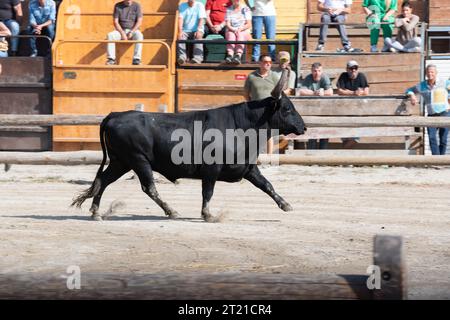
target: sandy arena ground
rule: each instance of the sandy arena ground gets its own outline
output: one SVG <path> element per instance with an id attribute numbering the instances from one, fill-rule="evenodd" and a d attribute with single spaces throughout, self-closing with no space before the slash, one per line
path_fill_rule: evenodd
<path id="1" fill-rule="evenodd" d="M 365 274 L 367 268 L 372 262 L 372 239 L 375 234 L 391 234 L 404 236 L 410 299 L 438 298 L 450 300 L 450 168 L 430 168 L 422 169 L 377 167 L 305 167 L 297 166 L 263 167 L 262 172 L 273 184 L 275 188 L 294 208 L 293 212 L 283 213 L 269 197 L 246 181 L 233 184 L 217 183 L 211 209 L 213 214 L 225 216 L 221 223 L 205 223 L 200 219 L 201 185 L 199 181 L 182 180 L 176 186 L 159 176 L 157 187 L 162 197 L 180 213 L 181 219 L 168 221 L 160 209 L 141 190 L 137 179 L 130 180 L 132 173 L 128 174 L 107 189 L 102 200 L 101 212 L 106 211 L 113 200 L 122 200 L 127 205 L 108 221 L 96 222 L 90 220 L 88 211 L 91 202 L 86 202 L 81 211 L 69 207 L 72 197 L 78 192 L 88 187 L 94 176 L 98 166 L 63 167 L 59 166 L 15 166 L 8 172 L 0 171 L 0 273 L 29 273 L 42 272 L 63 274 L 69 265 L 79 265 L 82 272 L 119 272 L 140 273 L 200 271 L 222 272 L 230 271 L 274 273 L 329 274 Z"/>

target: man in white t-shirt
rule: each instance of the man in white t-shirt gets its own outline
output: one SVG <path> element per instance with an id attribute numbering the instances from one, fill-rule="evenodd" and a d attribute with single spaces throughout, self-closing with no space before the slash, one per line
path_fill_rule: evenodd
<path id="1" fill-rule="evenodd" d="M 349 40 L 346 32 L 344 23 L 346 19 L 346 15 L 351 13 L 352 0 L 318 0 L 317 9 L 322 12 L 321 21 L 320 34 L 316 51 L 323 51 L 325 44 L 327 36 L 329 23 L 342 23 L 336 26 L 340 35 L 343 48 L 343 51 L 348 52 L 352 52 L 354 51 Z"/>
<path id="2" fill-rule="evenodd" d="M 194 39 L 199 40 L 203 39 L 204 30 L 204 26 L 206 18 L 206 12 L 203 3 L 192 0 L 187 0 L 189 1 L 179 4 L 179 21 L 178 40 Z M 194 44 L 192 63 L 199 63 L 203 62 L 203 44 Z M 180 65 L 186 62 L 187 58 L 186 43 L 178 44 L 178 56 L 177 63 Z"/>
<path id="3" fill-rule="evenodd" d="M 276 12 L 274 4 L 274 0 L 253 0 L 253 6 L 250 6 L 249 0 L 245 0 L 246 4 L 252 9 L 252 33 L 253 39 L 261 39 L 262 35 L 263 25 L 266 35 L 266 39 L 274 40 L 276 35 Z M 253 45 L 252 60 L 254 61 L 259 61 L 260 54 L 260 45 Z M 268 52 L 272 59 L 272 60 L 276 60 L 276 48 L 274 44 L 268 46 L 269 52 Z"/>

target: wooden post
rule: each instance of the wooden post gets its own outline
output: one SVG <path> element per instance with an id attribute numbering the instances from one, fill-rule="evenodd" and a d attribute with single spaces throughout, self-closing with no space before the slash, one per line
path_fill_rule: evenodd
<path id="1" fill-rule="evenodd" d="M 373 263 L 380 268 L 381 280 L 381 289 L 373 291 L 374 299 L 383 299 L 396 300 L 405 299 L 407 295 L 406 276 L 405 264 L 403 258 L 402 248 L 403 242 L 401 237 L 397 236 L 378 235 L 374 237 L 374 258 Z"/>

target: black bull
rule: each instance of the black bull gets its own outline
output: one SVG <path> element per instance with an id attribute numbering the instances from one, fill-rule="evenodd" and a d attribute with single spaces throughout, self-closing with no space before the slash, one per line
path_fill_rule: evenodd
<path id="1" fill-rule="evenodd" d="M 209 203 L 212 197 L 216 181 L 236 182 L 244 178 L 269 195 L 283 211 L 289 211 L 293 208 L 280 196 L 275 192 L 271 184 L 260 172 L 255 161 L 249 161 L 247 155 L 244 163 L 231 163 L 224 161 L 213 163 L 204 161 L 193 163 L 173 163 L 172 152 L 178 141 L 172 141 L 172 133 L 179 128 L 194 135 L 194 123 L 201 123 L 203 133 L 210 128 L 224 134 L 228 130 L 250 130 L 267 133 L 264 145 L 276 129 L 279 134 L 303 134 L 306 129 L 302 119 L 289 99 L 283 93 L 288 77 L 288 71 L 285 71 L 273 91 L 272 96 L 263 100 L 242 103 L 215 109 L 177 114 L 147 113 L 131 111 L 109 114 L 102 122 L 100 128 L 100 138 L 103 154 L 103 160 L 91 187 L 75 198 L 72 204 L 80 207 L 87 198 L 94 198 L 90 209 L 93 219 L 98 220 L 102 219 L 98 211 L 102 194 L 107 186 L 132 169 L 139 178 L 142 190 L 162 208 L 168 217 L 173 218 L 178 216 L 177 212 L 161 199 L 154 184 L 153 171 L 158 172 L 174 183 L 179 178 L 201 179 L 203 201 L 201 215 L 207 221 L 215 221 L 209 210 Z M 253 158 L 256 160 L 263 146 L 259 143 Z M 111 160 L 108 166 L 103 172 L 107 154 Z M 245 143 L 245 152 L 249 149 L 248 143 Z M 209 144 L 203 143 L 201 151 Z M 243 152 L 234 148 L 233 153 Z"/>

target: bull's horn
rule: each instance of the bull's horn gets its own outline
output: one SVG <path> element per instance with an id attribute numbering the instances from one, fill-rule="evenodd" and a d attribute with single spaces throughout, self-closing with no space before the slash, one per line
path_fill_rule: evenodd
<path id="1" fill-rule="evenodd" d="M 282 74 L 280 80 L 272 91 L 271 94 L 271 96 L 277 99 L 280 99 L 283 91 L 287 89 L 288 85 L 288 82 L 290 74 L 290 68 L 287 68 L 282 70 Z"/>

